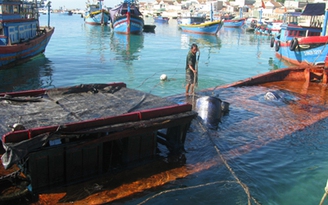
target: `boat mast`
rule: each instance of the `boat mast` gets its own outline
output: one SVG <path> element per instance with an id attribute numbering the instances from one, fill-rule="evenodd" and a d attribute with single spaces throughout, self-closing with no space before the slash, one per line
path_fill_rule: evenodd
<path id="1" fill-rule="evenodd" d="M 326 30 L 328 18 L 328 11 L 326 8 L 325 13 L 325 15 L 323 25 L 322 31 L 321 35 L 324 36 L 326 35 Z"/>
<path id="2" fill-rule="evenodd" d="M 102 15 L 101 16 L 101 23 L 100 21 L 101 25 L 104 25 L 104 12 L 102 8 L 102 1 L 104 0 L 99 0 L 99 5 L 98 3 L 99 7 L 99 11 L 100 10 Z"/>
<path id="3" fill-rule="evenodd" d="M 51 5 L 51 1 L 48 1 L 46 7 L 47 5 L 48 13 L 48 28 L 50 28 L 50 12 L 51 14 L 50 9 Z"/>
<path id="4" fill-rule="evenodd" d="M 131 1 L 134 1 L 132 0 L 127 0 L 128 7 L 127 10 L 127 34 L 130 34 L 130 22 L 131 24 L 130 19 L 130 7 Z"/>

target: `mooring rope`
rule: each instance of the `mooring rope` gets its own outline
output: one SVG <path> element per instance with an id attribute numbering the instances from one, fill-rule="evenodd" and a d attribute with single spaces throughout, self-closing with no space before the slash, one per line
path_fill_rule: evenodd
<path id="1" fill-rule="evenodd" d="M 223 162 L 227 168 L 236 180 L 237 181 L 225 181 L 227 180 L 221 181 L 210 182 L 208 183 L 192 186 L 180 188 L 176 188 L 162 191 L 152 196 L 147 198 L 143 201 L 137 204 L 140 205 L 144 204 L 147 202 L 161 195 L 172 192 L 198 188 L 212 185 L 222 183 L 236 183 L 240 185 L 242 187 L 246 194 L 248 198 L 248 205 L 251 205 L 251 199 L 253 200 L 255 204 L 260 205 L 261 205 L 255 198 L 251 196 L 248 186 L 245 184 L 240 180 L 224 158 L 220 151 L 209 134 L 209 130 L 205 128 L 199 118 L 197 120 L 203 131 L 203 132 L 202 136 L 206 134 L 209 136 L 210 140 L 214 146 L 215 149 L 220 158 Z"/>
<path id="2" fill-rule="evenodd" d="M 326 41 L 324 46 L 319 54 L 319 55 L 316 55 L 318 56 L 314 59 L 313 64 L 317 61 L 316 60 L 320 57 L 320 54 L 321 56 L 324 50 L 327 45 L 328 41 L 328 38 L 327 41 Z"/>
<path id="3" fill-rule="evenodd" d="M 154 73 L 150 76 L 146 78 L 137 86 L 134 88 L 138 88 L 145 84 L 145 82 L 149 80 L 151 78 L 157 74 L 159 73 L 157 72 Z M 177 68 L 169 70 L 164 70 L 161 72 L 170 71 L 175 71 L 175 74 L 177 72 Z M 153 87 L 154 88 L 160 83 L 156 83 L 158 84 Z M 151 91 L 150 89 L 149 94 Z"/>
<path id="4" fill-rule="evenodd" d="M 327 181 L 325 189 L 325 192 L 319 204 L 319 205 L 323 205 L 325 199 L 328 194 L 328 179 Z"/>
<path id="5" fill-rule="evenodd" d="M 214 181 L 216 182 L 211 182 L 203 184 L 192 186 L 180 188 L 178 188 L 162 191 L 154 195 L 139 203 L 137 204 L 140 205 L 144 204 L 150 200 L 155 198 L 163 194 L 169 193 L 172 192 L 185 190 L 198 188 L 208 186 L 217 184 L 222 183 L 238 183 L 234 181 Z"/>
<path id="6" fill-rule="evenodd" d="M 244 190 L 248 198 L 248 205 L 251 205 L 251 199 L 253 199 L 253 200 L 256 204 L 260 205 L 260 204 L 255 198 L 251 196 L 248 186 L 241 181 L 237 176 L 233 170 L 229 165 L 227 161 L 225 159 L 221 153 L 219 149 L 213 140 L 211 136 L 212 135 L 206 134 L 209 136 L 210 140 L 214 146 L 215 149 L 220 158 L 223 162 L 227 168 L 236 180 L 236 181 Z M 198 122 L 199 124 L 205 133 L 208 133 L 209 131 L 208 129 L 204 128 L 203 123 L 199 121 Z"/>

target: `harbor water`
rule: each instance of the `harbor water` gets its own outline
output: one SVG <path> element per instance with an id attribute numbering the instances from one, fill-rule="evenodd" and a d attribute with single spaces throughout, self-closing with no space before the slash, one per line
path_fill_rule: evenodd
<path id="1" fill-rule="evenodd" d="M 290 90 L 297 94 L 284 93 L 288 102 L 266 103 L 261 97 L 273 89 L 281 89 L 283 85 L 276 84 L 253 89 L 242 88 L 238 89 L 216 90 L 207 93 L 230 103 L 230 113 L 222 118 L 217 130 L 209 130 L 204 127 L 198 118 L 192 123 L 191 130 L 186 140 L 184 160 L 165 158 L 150 167 L 145 166 L 117 177 L 102 179 L 79 185 L 65 193 L 59 192 L 53 193 L 56 200 L 64 204 L 236 204 L 267 204 L 274 205 L 307 204 L 319 204 L 328 178 L 327 148 L 328 144 L 326 102 L 327 94 L 313 84 L 313 92 L 303 93 L 290 84 Z M 82 18 L 78 15 L 71 16 L 52 14 L 50 24 L 55 27 L 55 31 L 45 53 L 26 63 L 7 70 L 0 71 L 0 92 L 59 87 L 91 83 L 125 82 L 128 87 L 163 97 L 176 96 L 172 98 L 178 103 L 188 101 L 185 97 L 185 58 L 192 42 L 198 44 L 200 51 L 198 86 L 196 90 L 197 95 L 207 95 L 202 90 L 238 81 L 273 70 L 290 66 L 275 57 L 274 48 L 270 48 L 270 37 L 247 33 L 244 29 L 224 28 L 215 36 L 210 36 L 182 33 L 178 28 L 176 20 L 170 19 L 169 24 L 156 24 L 155 32 L 138 35 L 121 35 L 112 33 L 108 26 L 95 26 L 85 25 Z M 47 25 L 47 16 L 43 14 L 40 25 Z M 168 81 L 159 81 L 162 74 L 167 74 Z M 37 204 L 42 204 L 45 197 L 41 195 Z M 152 19 L 146 19 L 146 23 L 153 24 Z M 116 181 L 121 176 L 125 181 Z"/>

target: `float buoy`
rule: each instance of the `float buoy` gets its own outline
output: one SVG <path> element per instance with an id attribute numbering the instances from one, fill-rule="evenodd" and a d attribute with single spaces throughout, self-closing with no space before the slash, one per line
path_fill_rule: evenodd
<path id="1" fill-rule="evenodd" d="M 166 74 L 162 74 L 160 77 L 161 82 L 162 81 L 166 81 L 167 79 L 167 75 Z"/>

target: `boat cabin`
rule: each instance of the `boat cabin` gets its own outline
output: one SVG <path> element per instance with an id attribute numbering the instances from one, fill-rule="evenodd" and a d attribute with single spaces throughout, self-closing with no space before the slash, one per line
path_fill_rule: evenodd
<path id="1" fill-rule="evenodd" d="M 325 8 L 322 7 L 326 5 L 324 4 L 313 4 L 308 6 L 307 6 L 305 10 L 302 12 L 289 12 L 284 15 L 284 21 L 282 25 L 281 26 L 281 33 L 280 37 L 281 37 L 283 41 L 287 41 L 291 40 L 296 37 L 320 36 L 321 36 L 322 29 L 323 23 L 323 17 L 325 9 Z M 301 25 L 299 21 L 299 20 L 301 16 L 309 16 L 310 20 L 308 25 Z"/>
<path id="2" fill-rule="evenodd" d="M 7 1 L 9 0 L 0 0 L 0 45 L 9 45 L 27 41 L 36 37 L 37 35 L 37 31 L 39 26 L 38 17 L 38 9 L 36 3 L 16 0 Z"/>

